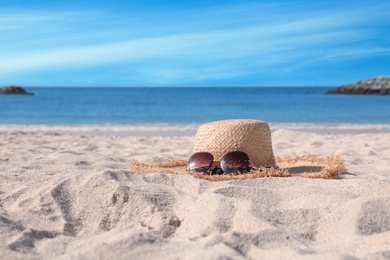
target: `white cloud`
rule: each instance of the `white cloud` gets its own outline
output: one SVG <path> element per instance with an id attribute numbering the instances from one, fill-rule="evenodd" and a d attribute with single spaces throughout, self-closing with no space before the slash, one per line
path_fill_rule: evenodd
<path id="1" fill-rule="evenodd" d="M 337 49 L 332 50 L 322 59 L 327 60 L 354 59 L 362 57 L 372 56 L 379 55 L 383 55 L 390 56 L 390 48 L 377 48 L 373 47 L 375 48 L 351 48 L 345 49 L 347 48 Z"/>
<path id="2" fill-rule="evenodd" d="M 13 73 L 21 70 L 38 69 L 46 67 L 50 68 L 54 66 L 91 66 L 99 64 L 115 63 L 120 62 L 136 62 L 140 60 L 165 58 L 170 60 L 174 58 L 188 58 L 197 60 L 201 59 L 205 61 L 224 59 L 232 59 L 245 57 L 249 57 L 253 55 L 262 56 L 269 56 L 277 52 L 282 52 L 319 43 L 330 42 L 339 42 L 340 33 L 332 33 L 314 34 L 310 36 L 295 35 L 291 36 L 287 39 L 268 34 L 267 29 L 253 28 L 253 31 L 244 30 L 204 33 L 187 34 L 110 43 L 106 44 L 94 44 L 89 46 L 79 47 L 66 47 L 50 49 L 24 50 L 3 55 L 2 59 L 8 61 L 0 65 L 0 69 L 1 73 Z M 359 37 L 353 33 L 342 33 L 343 36 L 349 34 L 350 38 Z"/>

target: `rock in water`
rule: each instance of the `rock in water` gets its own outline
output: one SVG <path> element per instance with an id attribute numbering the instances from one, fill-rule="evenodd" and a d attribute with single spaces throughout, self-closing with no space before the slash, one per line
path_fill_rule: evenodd
<path id="1" fill-rule="evenodd" d="M 32 93 L 30 93 L 23 89 L 23 88 L 16 86 L 10 86 L 6 87 L 0 88 L 0 94 L 9 95 L 35 95 Z"/>
<path id="2" fill-rule="evenodd" d="M 359 81 L 348 85 L 342 86 L 328 92 L 326 93 L 329 94 L 348 94 L 371 95 L 390 95 L 390 77 L 375 77 L 377 78 L 368 79 Z"/>

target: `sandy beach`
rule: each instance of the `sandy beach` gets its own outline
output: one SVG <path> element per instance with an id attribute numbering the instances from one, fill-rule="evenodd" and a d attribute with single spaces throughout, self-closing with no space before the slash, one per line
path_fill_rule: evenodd
<path id="1" fill-rule="evenodd" d="M 185 159 L 191 156 L 196 125 L 182 126 L 99 126 L 82 127 L 46 126 L 1 126 L 0 132 L 0 259 L 390 259 L 390 125 L 289 125 L 271 125 L 273 148 L 276 156 L 312 154 L 322 156 L 337 154 L 344 157 L 348 171 L 335 179 L 312 179 L 297 177 L 277 177 L 238 181 L 211 182 L 188 175 L 173 175 L 157 173 L 144 174 L 130 171 L 129 164 L 132 159 L 151 162 L 173 158 Z"/>

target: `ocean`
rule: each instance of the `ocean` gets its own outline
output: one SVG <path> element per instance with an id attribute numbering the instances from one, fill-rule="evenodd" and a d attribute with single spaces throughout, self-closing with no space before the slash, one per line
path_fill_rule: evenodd
<path id="1" fill-rule="evenodd" d="M 333 88 L 327 87 L 179 87 L 145 87 L 141 88 L 89 87 L 72 88 L 52 87 L 30 87 L 25 89 L 36 94 L 32 96 L 22 96 L 0 95 L 0 125 L 93 125 L 98 124 L 111 125 L 156 124 L 196 124 L 223 119 L 243 118 L 258 119 L 271 123 L 320 123 L 331 124 L 335 123 L 350 124 L 390 124 L 390 96 L 324 95 Z"/>

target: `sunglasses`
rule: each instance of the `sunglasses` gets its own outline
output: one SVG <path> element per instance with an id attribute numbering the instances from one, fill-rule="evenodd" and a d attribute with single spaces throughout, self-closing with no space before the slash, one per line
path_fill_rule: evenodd
<path id="1" fill-rule="evenodd" d="M 222 158 L 220 162 L 214 161 L 213 155 L 207 152 L 199 152 L 195 153 L 189 158 L 188 163 L 188 170 L 193 172 L 197 172 L 213 174 L 220 174 L 227 173 L 232 175 L 245 173 L 251 170 L 249 157 L 246 153 L 238 151 L 234 151 L 225 154 Z"/>

